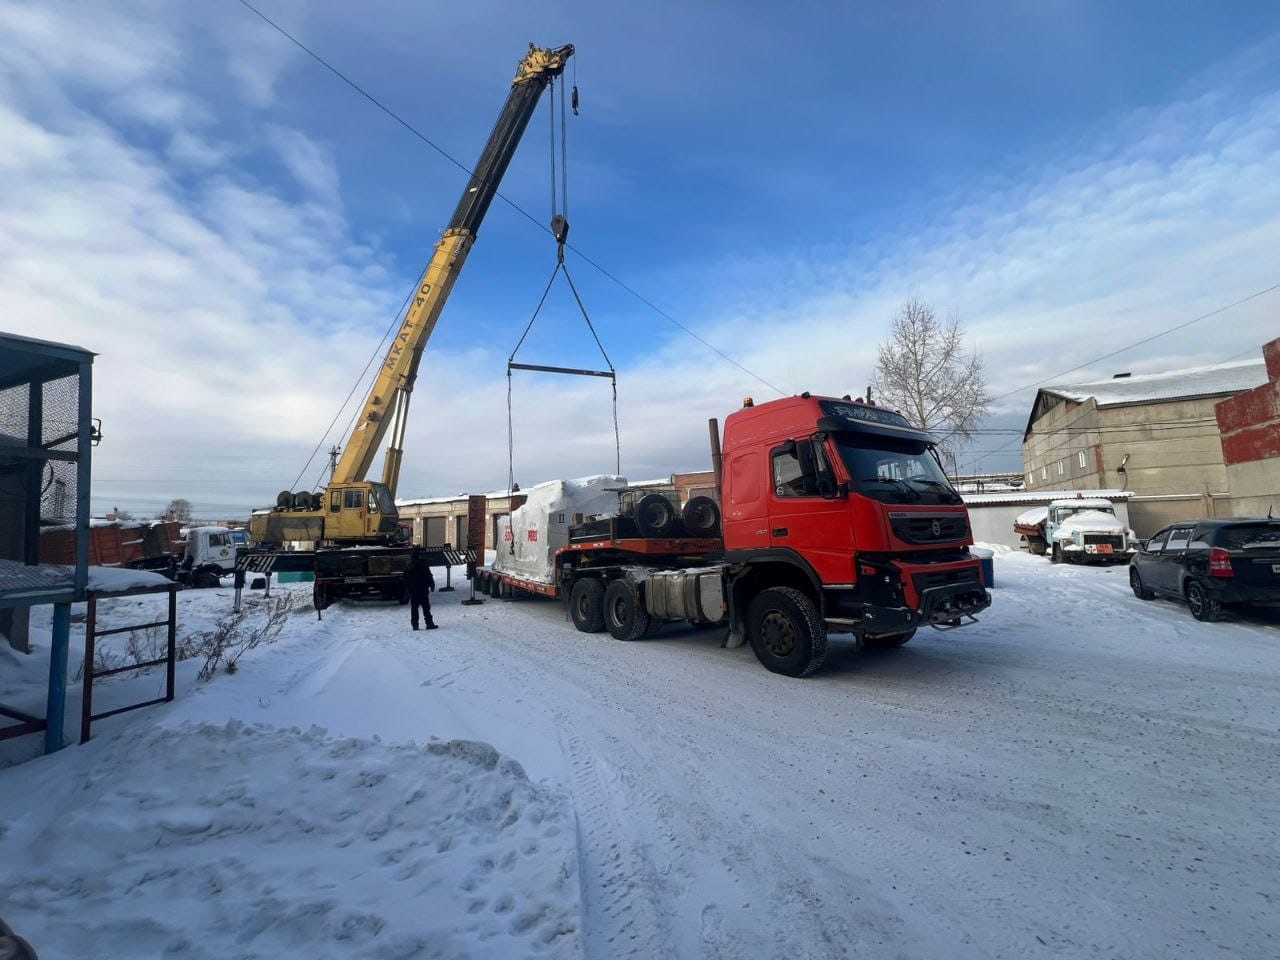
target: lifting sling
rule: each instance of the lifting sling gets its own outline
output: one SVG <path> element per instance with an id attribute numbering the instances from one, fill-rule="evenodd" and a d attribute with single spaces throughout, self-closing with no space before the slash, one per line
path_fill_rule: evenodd
<path id="1" fill-rule="evenodd" d="M 564 85 L 560 82 L 560 131 L 562 184 L 560 194 L 563 207 L 556 209 L 556 148 L 555 125 L 556 119 L 554 94 L 550 99 L 552 123 L 552 201 L 553 213 L 551 228 L 557 242 L 557 261 L 534 311 L 509 357 L 507 364 L 508 391 L 507 402 L 508 424 L 509 494 L 515 490 L 514 463 L 513 385 L 513 371 L 519 370 L 564 375 L 606 378 L 610 380 L 612 391 L 612 408 L 615 446 L 615 471 L 621 474 L 620 443 L 616 371 L 606 352 L 565 263 L 564 250 L 569 227 L 567 219 L 567 158 Z M 557 276 L 562 272 L 586 325 L 606 365 L 606 371 L 517 362 L 516 357 L 538 318 Z M 514 553 L 514 540 L 510 517 L 508 513 L 508 547 Z M 577 113 L 577 90 L 575 85 L 573 92 L 573 111 Z"/>

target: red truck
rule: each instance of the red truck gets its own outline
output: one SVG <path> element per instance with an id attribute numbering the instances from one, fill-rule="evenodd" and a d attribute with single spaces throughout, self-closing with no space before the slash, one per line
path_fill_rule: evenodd
<path id="1" fill-rule="evenodd" d="M 658 535 L 664 527 L 643 516 L 649 496 L 636 505 L 633 517 L 619 516 L 569 527 L 569 542 L 555 550 L 551 583 L 522 579 L 488 568 L 476 571 L 479 586 L 493 596 L 543 595 L 564 599 L 579 631 L 608 631 L 617 639 L 638 640 L 655 620 L 728 625 L 728 647 L 748 642 L 766 669 L 793 677 L 816 672 L 826 655 L 828 633 L 852 634 L 869 647 L 897 647 L 908 641 L 920 626 L 955 627 L 990 605 L 978 559 L 967 551 L 972 542 L 966 507 L 949 482 L 934 451 L 935 441 L 892 410 L 849 398 L 818 397 L 805 393 L 755 406 L 749 400 L 725 420 L 719 477 L 722 522 L 710 531 L 704 514 L 696 523 L 702 536 Z M 713 431 L 713 460 L 720 460 Z"/>

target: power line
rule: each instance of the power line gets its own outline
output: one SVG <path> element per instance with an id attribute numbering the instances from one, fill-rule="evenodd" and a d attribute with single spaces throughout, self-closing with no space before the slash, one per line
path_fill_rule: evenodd
<path id="1" fill-rule="evenodd" d="M 472 170 L 316 52 L 303 43 L 247 0 L 238 0 L 241 4 L 382 112 L 470 177 L 474 175 Z M 749 369 L 701 337 L 571 243 L 565 243 L 566 247 L 599 272 L 643 304 L 726 361 L 784 397 L 785 392 Z M 550 228 L 536 219 L 533 215 L 500 191 L 496 191 L 497 197 L 545 233 L 552 234 Z"/>
<path id="2" fill-rule="evenodd" d="M 1161 331 L 1109 353 L 1081 363 L 1076 366 L 991 398 L 989 402 L 993 403 L 1025 390 L 1041 385 L 1082 368 L 1105 360 L 1222 313 L 1230 309 L 1274 291 L 1280 288 L 1279 282 L 1264 289 L 1257 291 L 1231 303 Z"/>

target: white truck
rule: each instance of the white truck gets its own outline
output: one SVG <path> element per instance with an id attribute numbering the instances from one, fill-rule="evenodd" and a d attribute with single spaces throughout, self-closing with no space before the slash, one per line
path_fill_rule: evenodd
<path id="1" fill-rule="evenodd" d="M 1014 522 L 1014 530 L 1025 538 L 1030 552 L 1037 555 L 1050 555 L 1053 562 L 1096 563 L 1127 563 L 1136 550 L 1134 532 L 1115 515 L 1114 505 L 1107 499 L 1078 497 L 1053 501 L 1046 507 L 1036 507 L 1018 516 Z"/>

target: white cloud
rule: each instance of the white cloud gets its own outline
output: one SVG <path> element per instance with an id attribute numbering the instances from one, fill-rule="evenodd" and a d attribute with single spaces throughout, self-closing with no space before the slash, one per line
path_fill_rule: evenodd
<path id="1" fill-rule="evenodd" d="M 297 129 L 258 124 L 305 195 L 292 201 L 240 164 L 249 146 L 221 142 L 212 129 L 215 112 L 197 96 L 177 54 L 182 26 L 106 10 L 0 5 L 0 25 L 12 39 L 0 68 L 0 173 L 0 309 L 15 332 L 75 342 L 98 351 L 95 402 L 107 438 L 94 455 L 97 504 L 152 507 L 183 494 L 213 512 L 270 501 L 294 476 L 410 282 L 384 256 L 353 237 L 341 205 L 341 184 L 328 149 Z M 1215 93 L 1127 119 L 1096 138 L 1118 146 L 1085 152 L 998 189 L 976 185 L 904 215 L 904 227 L 893 237 L 835 239 L 820 248 L 771 251 L 768 258 L 698 265 L 707 290 L 699 300 L 668 305 L 681 318 L 705 317 L 699 332 L 784 390 L 859 391 L 869 378 L 875 346 L 898 303 L 912 293 L 959 312 L 986 357 L 996 393 L 1051 374 L 1276 281 L 1274 251 L 1280 248 L 1280 97 L 1239 100 Z M 651 348 L 619 369 L 624 469 L 639 478 L 706 464 L 705 419 L 730 413 L 743 395 L 769 396 L 762 386 L 651 314 L 644 322 Z M 431 349 L 413 403 L 402 492 L 409 496 L 497 487 L 506 483 L 506 386 L 501 355 L 485 347 L 457 353 Z M 612 469 L 613 433 L 607 381 L 526 377 L 516 381 L 517 478 L 521 483 Z M 1271 297 L 1090 370 L 1149 370 L 1221 359 L 1277 334 L 1280 301 Z M 230 63 L 248 110 L 269 102 L 288 53 L 274 47 L 261 58 L 244 48 L 261 73 Z M 80 56 L 47 48 L 75 22 L 89 44 Z M 136 122 L 167 131 L 159 146 L 129 136 Z M 1021 421 L 1029 395 L 1006 403 L 1006 417 Z"/>

